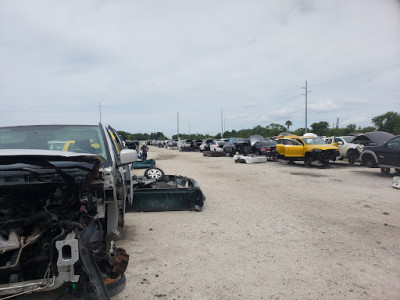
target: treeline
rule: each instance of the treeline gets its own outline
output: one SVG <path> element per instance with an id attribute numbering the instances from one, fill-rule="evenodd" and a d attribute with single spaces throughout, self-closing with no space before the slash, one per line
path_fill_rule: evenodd
<path id="1" fill-rule="evenodd" d="M 343 136 L 355 133 L 363 133 L 377 130 L 391 133 L 396 135 L 400 135 L 400 114 L 392 111 L 372 118 L 372 123 L 376 126 L 361 127 L 357 127 L 356 124 L 350 124 L 343 128 L 330 128 L 328 122 L 322 121 L 311 124 L 307 131 L 314 133 L 320 136 Z M 246 138 L 256 134 L 266 137 L 271 137 L 279 135 L 280 133 L 287 132 L 298 135 L 303 135 L 305 131 L 304 128 L 299 128 L 295 130 L 289 130 L 292 123 L 289 119 L 285 124 L 286 126 L 276 123 L 272 123 L 264 127 L 260 125 L 258 125 L 251 129 L 246 129 L 227 131 L 223 132 L 223 138 L 228 138 L 237 137 Z M 169 139 L 160 132 L 148 134 L 131 134 L 121 131 L 117 132 L 126 140 L 164 140 Z M 222 138 L 219 132 L 216 136 L 211 136 L 200 134 L 181 134 L 179 139 L 185 139 L 200 140 L 208 138 L 213 138 L 218 139 Z M 173 135 L 171 139 L 177 139 L 177 135 Z"/>
<path id="2" fill-rule="evenodd" d="M 117 131 L 123 140 L 165 140 L 169 139 L 161 132 L 158 132 L 149 134 L 145 133 L 138 133 L 134 134 L 128 133 L 124 131 Z"/>

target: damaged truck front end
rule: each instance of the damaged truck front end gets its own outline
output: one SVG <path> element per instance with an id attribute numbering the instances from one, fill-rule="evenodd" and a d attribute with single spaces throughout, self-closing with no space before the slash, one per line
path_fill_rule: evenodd
<path id="1" fill-rule="evenodd" d="M 129 258 L 124 249 L 117 248 L 107 229 L 108 212 L 104 176 L 99 167 L 105 159 L 100 155 L 44 150 L 27 150 L 0 150 L 0 298 L 16 296 L 33 292 L 54 290 L 67 283 L 73 283 L 77 290 L 91 289 L 98 299 L 109 299 L 111 295 L 106 283 L 125 282 L 124 273 L 127 267 Z"/>

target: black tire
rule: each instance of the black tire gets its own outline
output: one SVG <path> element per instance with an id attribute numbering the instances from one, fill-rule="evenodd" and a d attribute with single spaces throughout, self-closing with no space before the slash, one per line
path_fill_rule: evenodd
<path id="1" fill-rule="evenodd" d="M 230 157 L 233 157 L 235 155 L 233 154 L 235 153 L 231 152 L 229 153 Z"/>
<path id="2" fill-rule="evenodd" d="M 375 164 L 375 160 L 371 157 L 368 157 L 365 161 L 366 166 L 370 168 L 374 167 L 376 163 Z"/>
<path id="3" fill-rule="evenodd" d="M 159 180 L 163 178 L 165 176 L 164 171 L 158 168 L 153 167 L 151 168 L 147 168 L 144 173 L 144 176 L 149 179 L 155 179 Z"/>
<path id="4" fill-rule="evenodd" d="M 311 156 L 306 156 L 304 160 L 304 164 L 306 167 L 310 167 L 312 162 L 312 160 Z"/>
<path id="5" fill-rule="evenodd" d="M 114 297 L 120 293 L 125 289 L 126 285 L 126 278 L 125 274 L 122 274 L 114 281 L 108 284 L 106 284 L 106 288 L 110 297 Z M 75 296 L 81 299 L 93 300 L 98 299 L 97 293 L 96 292 L 94 288 L 90 286 L 88 286 L 84 289 L 81 287 L 77 289 Z"/>
<path id="6" fill-rule="evenodd" d="M 381 173 L 386 175 L 390 174 L 390 168 L 386 167 L 381 167 L 380 170 L 381 168 Z"/>
<path id="7" fill-rule="evenodd" d="M 347 153 L 348 161 L 350 165 L 354 165 L 355 162 L 358 156 L 358 152 L 355 150 L 349 150 Z"/>

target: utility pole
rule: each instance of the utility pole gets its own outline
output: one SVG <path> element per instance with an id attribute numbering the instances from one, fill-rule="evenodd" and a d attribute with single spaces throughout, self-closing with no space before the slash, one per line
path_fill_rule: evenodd
<path id="1" fill-rule="evenodd" d="M 306 86 L 301 88 L 305 89 L 305 93 L 302 95 L 305 95 L 305 132 L 304 132 L 306 135 L 307 131 L 307 94 L 311 92 L 312 91 L 308 91 L 307 82 L 306 80 Z"/>
<path id="2" fill-rule="evenodd" d="M 226 129 L 226 122 L 225 124 L 226 118 L 224 118 L 223 121 L 223 130 L 225 133 Z"/>
<path id="3" fill-rule="evenodd" d="M 221 140 L 223 137 L 223 116 L 222 107 L 221 110 Z"/>
<path id="4" fill-rule="evenodd" d="M 177 112 L 177 136 L 178 142 L 177 147 L 178 145 L 178 150 L 180 149 L 180 145 L 179 130 L 179 112 Z"/>
<path id="5" fill-rule="evenodd" d="M 99 112 L 100 124 L 101 122 L 102 117 L 101 112 L 101 103 L 99 100 Z"/>

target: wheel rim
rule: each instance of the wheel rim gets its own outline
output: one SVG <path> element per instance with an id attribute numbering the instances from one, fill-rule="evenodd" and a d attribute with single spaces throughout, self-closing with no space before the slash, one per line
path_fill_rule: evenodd
<path id="1" fill-rule="evenodd" d="M 159 179 L 162 175 L 160 171 L 155 169 L 152 169 L 148 171 L 148 175 L 149 177 Z"/>

